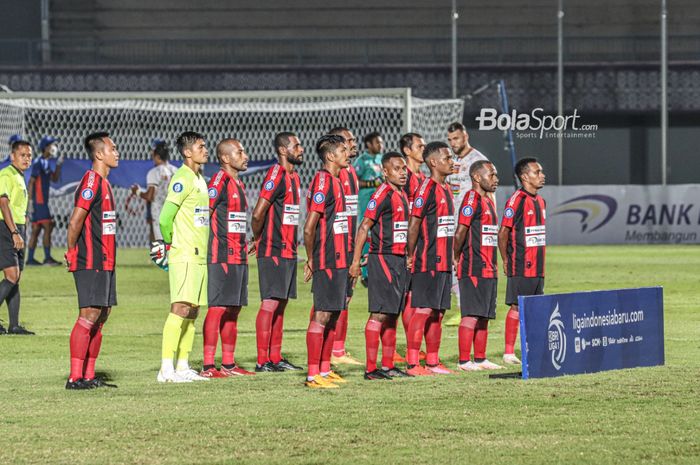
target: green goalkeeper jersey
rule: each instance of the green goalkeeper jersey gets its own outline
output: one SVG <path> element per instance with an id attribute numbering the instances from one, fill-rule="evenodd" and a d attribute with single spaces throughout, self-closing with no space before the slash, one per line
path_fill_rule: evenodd
<path id="1" fill-rule="evenodd" d="M 180 207 L 175 217 L 173 224 L 173 236 L 168 259 L 170 263 L 191 263 L 206 264 L 209 232 L 209 208 L 208 187 L 204 177 L 183 164 L 175 173 L 171 179 L 166 200 Z"/>

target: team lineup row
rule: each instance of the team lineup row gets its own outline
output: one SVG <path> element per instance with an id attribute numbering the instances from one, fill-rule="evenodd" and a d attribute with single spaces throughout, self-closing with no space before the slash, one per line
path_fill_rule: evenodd
<path id="1" fill-rule="evenodd" d="M 535 159 L 523 159 L 514 167 L 523 187 L 508 200 L 499 231 L 495 205 L 490 197 L 499 184 L 495 166 L 484 159 L 471 163 L 468 173 L 473 185 L 457 208 L 446 179 L 455 169 L 449 146 L 439 141 L 426 144 L 418 133 L 402 137 L 402 154 L 392 151 L 381 156 L 382 184 L 374 191 L 363 213 L 355 203 L 361 184 L 350 161 L 358 153 L 353 133 L 341 126 L 316 141 L 316 153 L 324 164 L 309 186 L 303 236 L 307 254 L 303 280 L 311 280 L 314 303 L 307 333 L 308 367 L 306 387 L 333 388 L 346 381 L 332 370 L 331 364 L 353 361 L 335 341 L 346 336 L 348 305 L 363 262 L 372 278 L 368 283 L 370 317 L 366 325 L 366 380 L 451 373 L 439 360 L 443 313 L 450 308 L 452 271 L 456 271 L 460 291 L 459 368 L 467 371 L 501 368 L 485 359 L 488 321 L 496 316 L 496 248 L 500 249 L 508 279 L 507 303 L 511 306 L 506 322 L 505 363 L 519 363 L 512 350 L 517 336 L 517 296 L 543 292 L 545 202 L 536 194 L 545 182 L 542 169 Z M 258 359 L 255 372 L 301 369 L 282 357 L 283 318 L 288 299 L 296 297 L 297 237 L 299 222 L 300 184 L 295 167 L 302 163 L 303 149 L 294 133 L 279 133 L 274 140 L 279 162 L 268 171 L 251 216 L 252 241 L 247 241 L 248 204 L 239 174 L 247 169 L 248 157 L 238 139 L 223 139 L 215 148 L 221 169 L 207 185 L 198 168 L 209 158 L 205 140 L 199 133 L 183 132 L 176 145 L 185 162 L 169 182 L 167 196 L 158 220 L 163 239 L 152 243 L 151 255 L 156 264 L 168 270 L 172 308 L 163 328 L 162 365 L 157 377 L 160 382 L 192 382 L 217 377 L 254 374 L 236 365 L 234 356 L 238 313 L 247 304 L 248 254 L 257 253 L 261 304 L 256 320 Z M 116 218 L 113 194 L 106 176 L 118 165 L 118 149 L 107 133 L 93 133 L 84 142 L 93 164 L 79 184 L 69 225 L 66 262 L 75 279 L 80 311 L 70 338 L 71 372 L 66 388 L 87 389 L 109 385 L 93 374 L 101 343 L 101 329 L 116 302 L 115 269 Z M 194 323 L 201 305 L 209 306 L 204 324 L 204 365 L 200 373 L 191 369 L 188 362 L 194 339 Z M 402 316 L 407 342 L 406 371 L 394 366 L 402 357 L 395 353 L 398 314 Z M 222 346 L 222 367 L 213 365 L 219 338 Z M 426 341 L 425 368 L 420 364 L 422 340 Z M 431 173 L 426 179 L 419 170 L 423 161 Z M 377 362 L 379 343 L 382 347 L 381 369 Z M 369 246 L 366 257 L 361 247 Z"/>

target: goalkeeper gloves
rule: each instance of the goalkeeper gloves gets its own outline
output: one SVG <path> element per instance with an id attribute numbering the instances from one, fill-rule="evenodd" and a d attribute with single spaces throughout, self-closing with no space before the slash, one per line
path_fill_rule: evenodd
<path id="1" fill-rule="evenodd" d="M 170 244 L 166 244 L 163 240 L 158 240 L 151 243 L 150 257 L 154 264 L 165 271 L 168 271 L 168 252 L 170 249 Z"/>

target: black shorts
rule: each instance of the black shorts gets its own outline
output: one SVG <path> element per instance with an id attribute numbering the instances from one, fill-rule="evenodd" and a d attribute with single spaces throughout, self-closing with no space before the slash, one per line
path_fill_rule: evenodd
<path id="1" fill-rule="evenodd" d="M 431 271 L 425 272 L 414 273 L 411 278 L 412 307 L 417 308 L 428 308 L 436 310 L 451 309 L 451 284 L 452 276 L 451 272 Z"/>
<path id="2" fill-rule="evenodd" d="M 207 264 L 208 274 L 208 280 L 207 287 L 209 307 L 217 306 L 221 307 L 234 306 L 246 306 L 248 303 L 248 268 L 247 264 L 233 264 L 217 263 L 217 264 Z"/>
<path id="3" fill-rule="evenodd" d="M 461 317 L 481 317 L 491 319 L 495 319 L 496 315 L 496 309 L 497 287 L 498 282 L 496 278 L 478 278 L 466 277 L 459 280 L 460 303 Z M 476 281 L 476 286 L 473 282 Z"/>
<path id="4" fill-rule="evenodd" d="M 277 299 L 286 300 L 292 298 L 297 299 L 297 260 L 274 257 L 262 257 L 257 259 L 260 294 L 261 300 L 270 299 Z"/>
<path id="5" fill-rule="evenodd" d="M 368 280 L 368 290 L 369 312 L 374 313 L 381 313 L 398 315 L 403 309 L 405 302 L 405 289 L 408 272 L 406 268 L 406 259 L 404 256 L 377 254 L 369 254 L 367 267 L 369 276 L 372 278 Z"/>
<path id="6" fill-rule="evenodd" d="M 78 300 L 79 308 L 92 307 L 111 307 L 117 305 L 116 290 L 116 276 L 114 271 L 88 270 L 80 270 L 72 272 L 75 282 L 78 295 Z"/>
<path id="7" fill-rule="evenodd" d="M 346 303 L 348 279 L 348 268 L 334 269 L 318 270 L 313 272 L 312 283 L 312 288 L 314 307 L 315 310 L 331 312 L 338 312 L 346 309 Z"/>
<path id="8" fill-rule="evenodd" d="M 518 305 L 518 296 L 523 296 L 542 295 L 544 292 L 544 277 L 527 277 L 516 276 L 507 278 L 506 303 L 508 305 Z"/>
<path id="9" fill-rule="evenodd" d="M 13 236 L 5 222 L 0 219 L 0 269 L 4 269 L 8 268 L 17 267 L 22 271 L 24 267 L 24 257 L 25 251 L 24 249 L 18 250 L 14 248 Z M 26 243 L 26 229 L 25 225 L 16 224 L 17 229 Z"/>

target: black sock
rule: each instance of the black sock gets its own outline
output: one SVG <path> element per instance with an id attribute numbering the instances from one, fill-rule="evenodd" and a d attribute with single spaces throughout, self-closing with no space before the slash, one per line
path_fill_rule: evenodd
<path id="1" fill-rule="evenodd" d="M 0 283 L 0 303 L 5 301 L 16 285 L 4 278 Z M 12 327 L 12 315 L 10 312 L 10 327 Z"/>
<path id="2" fill-rule="evenodd" d="M 210 369 L 214 369 L 216 368 L 215 365 L 204 365 L 203 367 L 203 371 L 206 371 Z"/>
<path id="3" fill-rule="evenodd" d="M 476 358 L 474 359 L 475 363 L 480 363 L 485 361 L 487 359 L 483 358 Z"/>
<path id="4" fill-rule="evenodd" d="M 20 296 L 19 286 L 15 285 L 9 294 L 6 299 L 8 309 L 9 317 L 9 322 L 10 328 L 12 328 L 19 325 Z"/>
<path id="5" fill-rule="evenodd" d="M 234 364 L 222 364 L 222 367 L 227 369 L 231 369 L 235 368 L 236 365 Z"/>

